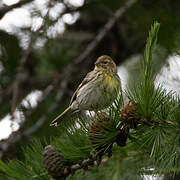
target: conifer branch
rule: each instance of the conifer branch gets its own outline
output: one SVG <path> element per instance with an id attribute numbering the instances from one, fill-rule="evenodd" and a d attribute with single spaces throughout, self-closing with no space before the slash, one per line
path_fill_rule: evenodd
<path id="1" fill-rule="evenodd" d="M 58 180 L 59 179 L 66 179 L 67 176 L 71 174 L 74 174 L 78 169 L 82 169 L 87 170 L 88 168 L 88 166 L 92 166 L 95 164 L 97 165 L 98 156 L 91 156 L 85 159 L 78 163 L 72 164 L 67 163 L 63 157 L 58 154 L 58 150 L 54 147 L 50 145 L 46 147 L 45 148 L 43 154 L 43 161 L 45 165 L 45 166 L 50 174 L 53 178 Z M 52 163 L 53 162 L 55 163 Z"/>
<path id="2" fill-rule="evenodd" d="M 170 121 L 159 121 L 151 119 L 145 120 L 146 119 L 142 119 L 142 125 L 143 123 L 143 122 L 149 126 L 151 126 L 151 128 L 162 127 L 171 127 L 177 129 L 175 130 L 180 130 L 180 126 L 177 126 L 179 125 Z"/>
<path id="3" fill-rule="evenodd" d="M 67 177 L 71 174 L 73 175 L 77 170 L 81 169 L 85 171 L 86 171 L 90 168 L 89 167 L 95 166 L 99 166 L 100 163 L 103 162 L 100 155 L 99 154 L 93 155 L 91 155 L 83 160 L 73 164 L 74 163 L 70 163 L 66 162 L 64 158 L 60 155 L 59 156 L 58 150 L 54 147 L 50 145 L 46 146 L 42 154 L 43 154 L 43 161 L 46 168 L 49 173 L 53 178 L 53 179 L 58 180 L 66 179 L 66 177 Z"/>
<path id="4" fill-rule="evenodd" d="M 155 110 L 164 103 L 165 99 L 166 101 L 165 90 L 160 86 L 156 87 L 155 89 L 154 82 L 154 75 L 152 67 L 152 56 L 154 52 L 155 46 L 156 48 L 157 39 L 157 35 L 160 25 L 159 23 L 155 21 L 150 30 L 149 34 L 145 48 L 144 54 L 143 65 L 143 71 L 141 79 L 134 87 L 131 91 L 127 91 L 127 95 L 129 99 L 136 107 L 139 112 L 139 114 L 140 118 L 151 119 L 152 116 Z"/>
<path id="5" fill-rule="evenodd" d="M 144 73 L 144 77 L 146 81 L 149 81 L 152 75 L 152 57 L 154 50 L 156 46 L 157 41 L 157 37 L 160 26 L 160 25 L 156 20 L 153 25 L 152 25 L 150 30 L 149 32 L 149 36 L 148 36 L 145 48 L 144 55 L 144 61 L 143 65 Z"/>

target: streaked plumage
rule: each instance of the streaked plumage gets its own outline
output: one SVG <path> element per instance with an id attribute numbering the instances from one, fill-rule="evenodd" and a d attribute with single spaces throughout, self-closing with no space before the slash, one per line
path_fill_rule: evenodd
<path id="1" fill-rule="evenodd" d="M 65 118 L 71 116 L 75 113 L 84 110 L 97 111 L 103 109 L 104 109 L 110 105 L 115 99 L 119 90 L 120 86 L 120 79 L 117 73 L 116 65 L 112 59 L 108 56 L 100 56 L 95 63 L 95 67 L 94 70 L 88 73 L 73 95 L 71 99 L 69 107 L 55 119 L 51 122 L 50 126 L 54 125 L 56 126 Z"/>

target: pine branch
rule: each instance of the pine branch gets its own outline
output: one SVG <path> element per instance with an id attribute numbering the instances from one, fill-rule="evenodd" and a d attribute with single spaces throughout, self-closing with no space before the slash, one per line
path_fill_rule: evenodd
<path id="1" fill-rule="evenodd" d="M 154 52 L 155 47 L 156 47 L 158 31 L 159 31 L 160 25 L 159 23 L 155 21 L 153 25 L 151 26 L 151 30 L 149 32 L 149 36 L 148 36 L 145 48 L 144 55 L 143 68 L 144 72 L 143 76 L 145 79 L 145 81 L 149 81 L 152 77 L 151 76 L 153 75 L 152 68 L 152 56 Z"/>
<path id="2" fill-rule="evenodd" d="M 126 93 L 130 101 L 136 106 L 137 110 L 139 113 L 140 118 L 151 119 L 152 116 L 158 107 L 166 101 L 169 95 L 160 85 L 155 89 L 154 82 L 154 75 L 152 67 L 152 55 L 153 55 L 157 40 L 157 35 L 160 25 L 159 23 L 155 22 L 154 22 L 149 33 L 144 53 L 143 67 L 143 71 L 141 80 L 136 84 L 132 90 L 133 91 L 127 91 Z"/>
<path id="3" fill-rule="evenodd" d="M 147 132 L 150 133 L 149 138 L 151 138 L 152 130 L 156 132 L 154 135 L 154 139 L 151 139 L 151 142 L 148 138 L 147 143 L 152 142 L 153 146 L 150 157 L 153 159 L 157 154 L 158 152 L 158 156 L 161 148 L 163 147 L 160 139 L 164 139 L 166 135 L 166 130 L 162 129 L 167 126 L 169 128 L 169 124 L 158 122 L 151 120 L 140 119 L 136 119 L 136 110 L 134 106 L 129 102 L 123 106 L 118 114 L 116 121 L 114 116 L 110 117 L 103 113 L 97 114 L 89 128 L 89 140 L 98 154 L 90 155 L 79 162 L 67 164 L 65 162 L 64 156 L 60 155 L 59 154 L 58 150 L 51 146 L 47 146 L 44 150 L 43 154 L 44 158 L 44 163 L 47 170 L 52 177 L 56 179 L 62 178 L 64 179 L 71 174 L 73 175 L 78 169 L 87 170 L 91 167 L 99 165 L 103 156 L 107 153 L 111 158 L 113 144 L 116 143 L 121 147 L 126 145 L 127 138 L 129 133 L 130 128 L 138 131 L 139 127 L 147 125 L 151 129 Z M 123 124 L 121 126 L 117 126 L 117 123 L 113 127 L 114 122 L 118 123 L 117 122 L 121 120 Z M 63 150 L 62 149 L 63 144 L 59 145 L 59 150 Z M 76 134 L 71 135 L 79 139 Z M 66 146 L 70 147 L 70 144 L 64 143 Z M 118 112 L 118 109 L 113 109 L 114 112 Z M 156 170 L 153 170 L 152 173 L 156 173 Z M 62 173 L 58 173 L 60 168 Z M 143 173 L 148 173 L 145 169 Z M 69 157 L 68 153 L 65 158 Z M 63 164 L 59 162 L 62 162 L 62 157 L 63 159 Z M 113 136 L 110 135 L 113 131 Z M 55 161 L 56 163 L 51 164 Z M 88 154 L 93 154 L 92 152 Z M 142 141 L 146 142 L 145 140 Z M 65 150 L 68 151 L 68 149 Z"/>
<path id="4" fill-rule="evenodd" d="M 46 168 L 53 178 L 58 179 L 66 179 L 67 176 L 71 174 L 73 174 L 79 169 L 81 169 L 88 170 L 88 166 L 92 166 L 95 164 L 97 165 L 98 156 L 91 156 L 78 163 L 74 164 L 70 164 L 68 165 L 63 157 L 58 154 L 58 150 L 50 145 L 46 147 L 45 148 L 43 152 L 43 161 L 45 165 Z M 56 163 L 51 163 L 54 162 Z"/>

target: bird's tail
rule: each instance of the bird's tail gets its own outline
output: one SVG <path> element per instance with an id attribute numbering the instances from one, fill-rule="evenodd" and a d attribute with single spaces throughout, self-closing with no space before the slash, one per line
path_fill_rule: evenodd
<path id="1" fill-rule="evenodd" d="M 72 111 L 72 110 L 69 106 L 68 108 L 53 120 L 50 124 L 50 126 L 58 126 L 66 117 L 71 116 L 74 111 Z"/>

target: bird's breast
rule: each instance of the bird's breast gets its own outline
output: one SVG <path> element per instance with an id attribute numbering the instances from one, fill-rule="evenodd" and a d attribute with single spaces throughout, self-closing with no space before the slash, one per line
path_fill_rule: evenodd
<path id="1" fill-rule="evenodd" d="M 120 81 L 119 77 L 114 75 L 104 74 L 104 83 L 103 83 L 106 89 L 107 88 L 110 90 L 118 89 L 120 85 Z"/>
<path id="2" fill-rule="evenodd" d="M 101 72 L 97 74 L 97 76 L 88 83 L 82 86 L 77 93 L 77 97 L 75 102 L 72 105 L 74 109 L 77 108 L 83 110 L 94 110 L 103 109 L 105 108 L 114 101 L 117 96 L 117 93 L 119 89 L 120 85 L 120 81 L 118 76 L 116 75 L 112 76 Z"/>

